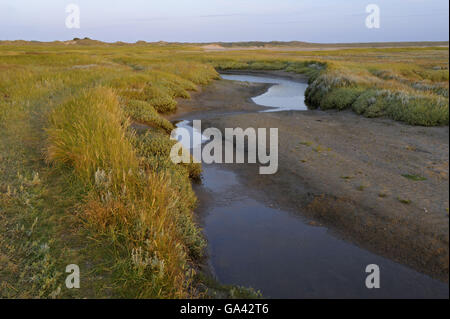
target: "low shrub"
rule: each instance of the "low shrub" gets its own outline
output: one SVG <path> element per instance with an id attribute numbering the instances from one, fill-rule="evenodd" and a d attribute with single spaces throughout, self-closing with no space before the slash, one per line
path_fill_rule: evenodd
<path id="1" fill-rule="evenodd" d="M 56 109 L 49 116 L 49 127 L 47 131 L 49 143 L 47 151 L 47 159 L 52 162 L 56 162 L 73 166 L 78 175 L 86 181 L 93 182 L 94 174 L 99 167 L 106 169 L 114 169 L 115 179 L 120 180 L 123 173 L 131 169 L 136 169 L 138 165 L 133 148 L 126 136 L 127 119 L 119 104 L 117 97 L 111 89 L 106 88 L 84 89 L 80 94 L 72 98 Z"/>
<path id="2" fill-rule="evenodd" d="M 151 104 L 147 102 L 138 100 L 130 100 L 123 103 L 124 109 L 127 115 L 134 119 L 138 121 L 152 126 L 161 128 L 169 134 L 174 128 L 173 124 L 169 121 L 159 115 L 159 114 Z"/>

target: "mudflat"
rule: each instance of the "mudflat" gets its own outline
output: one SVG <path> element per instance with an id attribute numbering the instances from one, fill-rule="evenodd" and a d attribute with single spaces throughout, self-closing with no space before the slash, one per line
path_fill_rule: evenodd
<path id="1" fill-rule="evenodd" d="M 239 164 L 229 165 L 250 188 L 258 190 L 255 194 L 262 200 L 269 199 L 280 207 L 311 219 L 311 223 L 326 226 L 338 236 L 373 252 L 409 266 L 448 283 L 449 257 L 449 182 L 448 178 L 449 162 L 449 127 L 428 127 L 412 126 L 386 119 L 375 119 L 365 118 L 350 111 L 324 111 L 316 110 L 260 113 L 264 108 L 253 103 L 251 98 L 264 92 L 271 85 L 219 80 L 193 95 L 190 100 L 180 100 L 177 113 L 170 116 L 170 120 L 189 119 L 201 119 L 203 128 L 216 127 L 222 130 L 227 127 L 279 128 L 279 169 L 275 175 L 258 175 L 259 164 Z M 276 72 L 264 72 L 273 76 L 287 76 L 291 79 L 304 81 L 304 77 Z"/>

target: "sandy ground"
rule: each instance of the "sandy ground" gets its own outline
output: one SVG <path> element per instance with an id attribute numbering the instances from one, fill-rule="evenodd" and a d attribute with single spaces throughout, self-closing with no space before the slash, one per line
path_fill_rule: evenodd
<path id="1" fill-rule="evenodd" d="M 179 111 L 170 117 L 171 120 L 188 119 L 201 119 L 203 128 L 210 127 L 224 128 L 277 127 L 279 131 L 279 171 L 273 175 L 258 175 L 258 165 L 252 164 L 229 165 L 262 200 L 269 199 L 280 207 L 309 218 L 315 223 L 327 226 L 339 236 L 369 250 L 404 264 L 448 283 L 449 253 L 449 182 L 448 178 L 449 162 L 449 127 L 438 127 L 430 128 L 406 125 L 386 119 L 368 119 L 347 111 L 340 112 L 315 110 L 299 112 L 290 111 L 266 113 L 257 113 L 262 107 L 254 104 L 250 98 L 265 91 L 268 86 L 221 80 L 215 82 L 198 93 L 193 94 L 192 100 L 179 100 Z M 416 181 L 406 178 L 404 174 L 422 176 L 427 180 Z M 287 75 L 277 72 L 270 75 Z"/>

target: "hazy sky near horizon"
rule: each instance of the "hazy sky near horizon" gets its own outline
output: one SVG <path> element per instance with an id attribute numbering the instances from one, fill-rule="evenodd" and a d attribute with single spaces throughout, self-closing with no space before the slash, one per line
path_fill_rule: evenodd
<path id="1" fill-rule="evenodd" d="M 138 40 L 153 41 L 205 42 L 226 41 L 268 41 L 272 40 L 287 41 L 294 40 L 325 43 L 346 42 L 413 41 L 436 41 L 449 39 L 449 0 L 313 0 L 126 0 L 71 0 L 67 1 L 53 0 L 28 1 L 24 0 L 0 0 L 0 40 L 37 40 L 41 41 L 66 40 L 76 37 L 86 37 L 111 42 L 117 41 L 134 42 Z M 380 29 L 369 29 L 365 27 L 366 6 L 372 3 L 380 6 Z M 80 7 L 80 29 L 69 29 L 64 25 L 68 14 L 64 10 L 70 2 Z"/>

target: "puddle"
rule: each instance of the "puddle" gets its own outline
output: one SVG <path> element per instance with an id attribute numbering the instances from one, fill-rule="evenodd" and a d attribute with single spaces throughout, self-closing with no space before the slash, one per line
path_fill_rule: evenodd
<path id="1" fill-rule="evenodd" d="M 273 83 L 274 85 L 269 88 L 268 91 L 261 95 L 251 98 L 255 103 L 262 106 L 273 107 L 276 109 L 265 110 L 261 112 L 270 112 L 294 110 L 300 111 L 307 110 L 307 106 L 305 104 L 305 100 L 304 93 L 309 84 L 273 77 L 245 75 L 236 75 L 222 74 L 221 77 L 226 80 L 260 83 Z"/>

